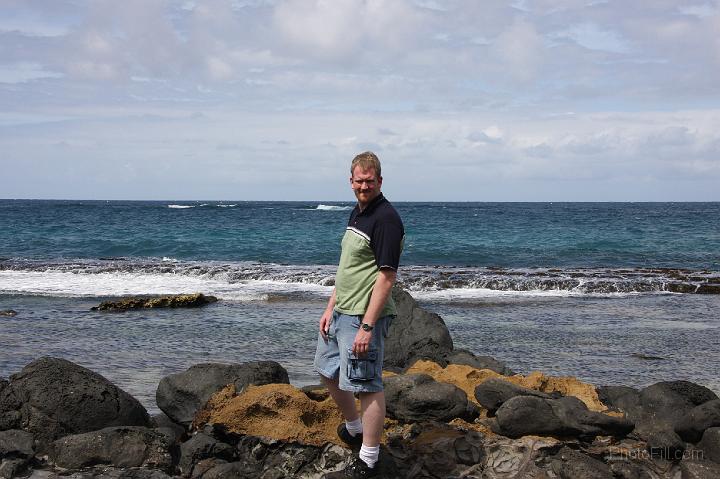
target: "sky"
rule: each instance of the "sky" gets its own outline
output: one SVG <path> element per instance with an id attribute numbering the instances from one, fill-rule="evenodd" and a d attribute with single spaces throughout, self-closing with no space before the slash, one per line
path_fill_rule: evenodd
<path id="1" fill-rule="evenodd" d="M 350 159 L 362 151 L 373 150 L 382 160 L 385 195 L 396 201 L 720 201 L 720 1 L 475 0 L 90 0 L 0 0 L 0 198 L 183 200 L 353 200 L 348 180 Z"/>

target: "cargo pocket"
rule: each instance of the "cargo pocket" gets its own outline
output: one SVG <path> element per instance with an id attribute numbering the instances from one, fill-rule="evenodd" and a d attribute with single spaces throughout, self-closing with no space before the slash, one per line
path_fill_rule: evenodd
<path id="1" fill-rule="evenodd" d="M 360 357 L 354 354 L 352 350 L 348 350 L 347 374 L 348 380 L 359 381 L 369 381 L 375 379 L 376 375 L 376 371 L 377 351 L 370 351 Z"/>

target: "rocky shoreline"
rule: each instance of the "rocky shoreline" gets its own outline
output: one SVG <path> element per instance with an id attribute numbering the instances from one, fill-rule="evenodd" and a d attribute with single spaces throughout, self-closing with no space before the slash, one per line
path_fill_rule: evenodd
<path id="1" fill-rule="evenodd" d="M 387 340 L 385 383 L 388 413 L 381 456 L 384 477 L 401 478 L 720 478 L 720 400 L 712 390 L 687 381 L 660 382 L 639 390 L 623 386 L 597 387 L 569 377 L 551 377 L 535 372 L 522 377 L 495 359 L 456 349 L 441 317 L 420 308 L 408 294 L 397 288 L 393 293 L 400 311 Z M 6 379 L 0 378 L 0 477 L 145 478 L 318 478 L 327 472 L 342 469 L 353 456 L 334 433 L 341 416 L 322 386 L 299 388 L 290 385 L 286 370 L 277 362 L 265 361 L 236 364 L 200 364 L 161 379 L 155 399 L 163 413 L 151 417 L 137 400 L 95 372 L 60 358 L 42 357 Z"/>

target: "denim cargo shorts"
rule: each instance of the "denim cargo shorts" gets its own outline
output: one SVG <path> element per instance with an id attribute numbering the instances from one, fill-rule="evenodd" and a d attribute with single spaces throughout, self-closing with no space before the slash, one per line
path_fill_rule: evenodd
<path id="1" fill-rule="evenodd" d="M 382 371 L 384 348 L 384 342 L 393 316 L 386 316 L 379 318 L 374 327 L 368 351 L 365 355 L 358 357 L 352 353 L 353 342 L 362 322 L 363 316 L 347 315 L 334 311 L 329 329 L 327 341 L 318 332 L 318 339 L 314 365 L 316 372 L 328 378 L 333 379 L 339 376 L 339 389 L 354 392 L 378 392 L 383 390 Z"/>

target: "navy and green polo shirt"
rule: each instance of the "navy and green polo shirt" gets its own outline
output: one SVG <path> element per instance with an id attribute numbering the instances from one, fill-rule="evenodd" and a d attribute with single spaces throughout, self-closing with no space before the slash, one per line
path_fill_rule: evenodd
<path id="1" fill-rule="evenodd" d="M 361 315 L 365 314 L 380 269 L 388 269 L 397 270 L 404 240 L 404 228 L 399 214 L 381 192 L 362 212 L 356 204 L 351 214 L 346 231 L 342 240 L 342 250 L 335 282 L 336 311 L 350 315 Z M 379 316 L 395 315 L 396 311 L 394 302 L 390 296 Z"/>

